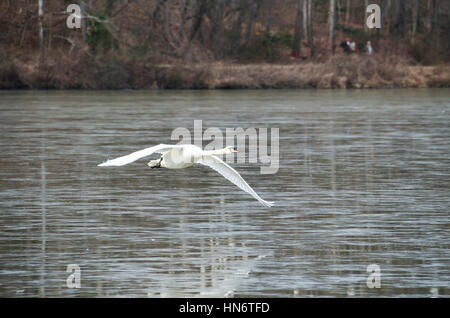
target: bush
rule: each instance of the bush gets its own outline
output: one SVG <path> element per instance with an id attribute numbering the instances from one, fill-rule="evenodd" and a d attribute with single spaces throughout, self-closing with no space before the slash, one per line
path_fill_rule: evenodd
<path id="1" fill-rule="evenodd" d="M 118 44 L 108 29 L 107 29 L 102 21 L 104 20 L 104 16 L 98 15 L 97 18 L 99 20 L 90 20 L 88 24 L 87 37 L 87 42 L 93 52 L 102 53 L 111 49 L 118 49 Z"/>
<path id="2" fill-rule="evenodd" d="M 9 57 L 5 55 L 6 56 L 0 56 L 0 89 L 16 89 L 25 88 L 28 86 L 24 83 L 23 83 L 19 75 L 19 73 L 13 62 L 11 61 Z"/>
<path id="3" fill-rule="evenodd" d="M 208 83 L 210 78 L 210 74 L 207 68 L 199 67 L 188 67 L 180 65 L 175 66 L 155 68 L 155 77 L 156 83 L 158 88 L 167 89 L 199 89 L 208 88 Z"/>
<path id="4" fill-rule="evenodd" d="M 260 62 L 258 61 L 274 62 L 280 59 L 280 50 L 283 48 L 287 48 L 292 49 L 293 41 L 292 35 L 288 32 L 280 32 L 272 34 L 267 32 L 257 32 L 252 38 L 249 44 L 239 47 L 237 51 L 238 55 L 238 59 L 242 61 L 249 61 Z"/>

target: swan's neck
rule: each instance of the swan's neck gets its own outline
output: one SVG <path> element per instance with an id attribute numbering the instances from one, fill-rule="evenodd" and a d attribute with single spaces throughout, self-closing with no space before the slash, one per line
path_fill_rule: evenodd
<path id="1" fill-rule="evenodd" d="M 203 155 L 209 156 L 212 155 L 222 155 L 227 154 L 227 150 L 225 147 L 224 149 L 212 150 L 205 150 L 203 151 Z"/>

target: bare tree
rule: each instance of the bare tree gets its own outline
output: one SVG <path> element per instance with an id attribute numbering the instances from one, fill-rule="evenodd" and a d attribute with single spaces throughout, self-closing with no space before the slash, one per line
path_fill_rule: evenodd
<path id="1" fill-rule="evenodd" d="M 302 9 L 303 15 L 303 20 L 302 18 L 303 24 L 303 37 L 306 38 L 307 38 L 307 31 L 308 25 L 307 27 L 308 15 L 308 0 L 304 0 L 303 3 L 303 11 Z"/>
<path id="2" fill-rule="evenodd" d="M 393 24 L 391 26 L 391 33 L 394 34 L 402 36 L 405 34 L 405 26 L 406 22 L 405 18 L 406 12 L 406 1 L 404 0 L 396 0 L 396 14 L 394 18 Z"/>
<path id="3" fill-rule="evenodd" d="M 40 51 L 39 68 L 42 69 L 45 63 L 45 55 L 44 34 L 44 25 L 43 27 L 44 21 L 43 4 L 43 0 L 38 0 L 38 4 L 39 30 L 39 39 Z"/>
<path id="4" fill-rule="evenodd" d="M 195 37 L 201 26 L 208 7 L 208 0 L 198 0 L 196 5 L 196 9 L 194 14 L 190 32 L 187 44 L 184 49 L 182 56 L 184 58 L 189 50 L 192 41 Z"/>
<path id="5" fill-rule="evenodd" d="M 111 16 L 113 8 L 114 8 L 114 2 L 117 0 L 105 0 L 105 13 L 106 17 L 107 17 Z"/>
<path id="6" fill-rule="evenodd" d="M 433 38 L 436 33 L 437 19 L 438 9 L 438 5 L 437 0 L 431 0 L 430 7 L 430 33 Z"/>
<path id="7" fill-rule="evenodd" d="M 245 34 L 245 46 L 249 43 L 254 23 L 259 11 L 260 5 L 259 1 L 252 1 L 249 5 L 249 15 L 247 24 L 247 28 Z"/>
<path id="8" fill-rule="evenodd" d="M 310 55 L 313 56 L 314 56 L 315 50 L 313 40 L 312 20 L 313 8 L 314 4 L 314 0 L 307 0 L 308 5 L 307 6 L 308 13 L 307 16 L 307 39 L 308 45 L 310 48 Z"/>
<path id="9" fill-rule="evenodd" d="M 297 10 L 295 26 L 294 39 L 292 50 L 292 55 L 296 57 L 300 56 L 301 47 L 302 35 L 302 29 L 303 25 L 302 21 L 303 15 L 303 0 L 297 0 Z"/>
<path id="10" fill-rule="evenodd" d="M 350 20 L 351 7 L 351 3 L 349 2 L 352 0 L 346 0 L 346 6 L 345 19 L 345 23 L 348 24 Z"/>
<path id="11" fill-rule="evenodd" d="M 211 21 L 211 27 L 209 32 L 209 36 L 213 45 L 212 49 L 216 56 L 217 57 L 223 57 L 223 43 L 224 15 L 226 3 L 225 4 L 226 0 L 216 0 L 216 5 L 211 5 L 208 7 L 207 14 L 208 19 Z"/>
<path id="12" fill-rule="evenodd" d="M 388 19 L 388 15 L 390 11 L 391 5 L 391 0 L 382 0 L 381 5 L 381 11 L 382 9 L 381 18 L 381 24 L 383 29 L 387 32 L 389 31 L 389 27 L 387 23 Z"/>
<path id="13" fill-rule="evenodd" d="M 235 48 L 239 46 L 241 39 L 242 26 L 244 15 L 242 5 L 243 0 L 231 0 L 232 11 L 231 22 L 229 42 L 229 52 L 233 52 Z M 238 15 L 236 19 L 237 13 Z"/>
<path id="14" fill-rule="evenodd" d="M 167 54 L 169 50 L 170 34 L 170 22 L 171 18 L 170 11 L 170 5 L 168 0 L 165 4 L 164 26 L 164 42 L 166 54 Z"/>
<path id="15" fill-rule="evenodd" d="M 87 24 L 86 15 L 87 17 L 86 10 L 86 4 L 85 0 L 80 0 L 81 18 L 81 25 L 83 41 L 86 42 L 87 42 Z"/>
<path id="16" fill-rule="evenodd" d="M 182 2 L 183 4 L 181 9 L 180 10 L 181 21 L 180 24 L 180 35 L 181 37 L 184 32 L 185 26 L 187 13 L 189 4 L 189 0 L 182 0 Z"/>
<path id="17" fill-rule="evenodd" d="M 412 27 L 411 42 L 414 46 L 415 42 L 415 39 L 417 30 L 419 13 L 419 1 L 417 0 L 413 0 L 412 17 Z"/>
<path id="18" fill-rule="evenodd" d="M 334 54 L 335 50 L 335 36 L 336 16 L 336 0 L 330 0 L 329 20 L 329 46 L 331 54 Z"/>
<path id="19" fill-rule="evenodd" d="M 268 14 L 266 20 L 267 21 L 266 26 L 266 33 L 270 34 L 272 23 L 273 21 L 272 8 L 273 10 L 274 0 L 267 0 L 267 8 Z"/>
<path id="20" fill-rule="evenodd" d="M 364 11 L 366 14 L 366 8 L 368 7 L 369 3 L 369 1 L 368 0 L 364 0 Z M 367 34 L 368 31 L 368 27 L 366 21 L 366 20 L 365 18 L 363 23 L 364 25 L 364 30 Z M 367 14 L 365 15 L 366 17 L 367 19 Z"/>

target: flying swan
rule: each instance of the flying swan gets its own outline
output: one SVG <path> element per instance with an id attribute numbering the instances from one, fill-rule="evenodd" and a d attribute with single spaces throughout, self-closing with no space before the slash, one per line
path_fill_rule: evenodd
<path id="1" fill-rule="evenodd" d="M 250 194 L 262 204 L 267 207 L 273 206 L 274 202 L 263 200 L 247 183 L 238 172 L 218 157 L 215 155 L 223 155 L 238 152 L 232 147 L 228 147 L 218 150 L 204 150 L 194 145 L 170 145 L 162 144 L 151 147 L 131 153 L 131 154 L 107 161 L 97 166 L 122 166 L 155 153 L 163 154 L 159 159 L 148 162 L 148 166 L 152 168 L 183 169 L 191 166 L 197 163 L 203 165 L 210 167 L 219 173 L 242 190 Z"/>

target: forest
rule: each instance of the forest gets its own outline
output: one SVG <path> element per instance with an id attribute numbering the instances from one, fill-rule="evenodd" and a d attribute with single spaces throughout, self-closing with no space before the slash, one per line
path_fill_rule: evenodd
<path id="1" fill-rule="evenodd" d="M 272 88 L 376 88 L 411 87 L 450 87 L 449 25 L 450 1 L 442 0 L 186 0 L 0 0 L 0 88 L 7 89 L 27 88 L 46 89 L 154 89 L 183 88 L 187 89 Z M 378 4 L 380 11 L 380 27 L 370 28 L 366 22 L 371 13 L 366 10 L 370 4 Z M 70 4 L 76 4 L 80 12 L 67 10 Z"/>

